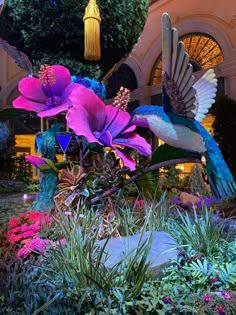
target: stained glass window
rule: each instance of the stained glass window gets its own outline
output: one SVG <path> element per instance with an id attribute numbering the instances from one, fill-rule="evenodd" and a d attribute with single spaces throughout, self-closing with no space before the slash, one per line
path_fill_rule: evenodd
<path id="1" fill-rule="evenodd" d="M 208 35 L 201 33 L 190 33 L 192 34 L 187 34 L 181 37 L 180 39 L 184 44 L 187 52 L 190 58 L 190 61 L 193 67 L 194 71 L 198 71 L 202 69 L 207 69 L 213 67 L 218 64 L 224 61 L 223 51 L 220 46 L 214 38 Z M 161 82 L 162 63 L 161 54 L 157 59 L 154 65 L 151 76 L 150 83 L 152 85 L 157 84 Z"/>

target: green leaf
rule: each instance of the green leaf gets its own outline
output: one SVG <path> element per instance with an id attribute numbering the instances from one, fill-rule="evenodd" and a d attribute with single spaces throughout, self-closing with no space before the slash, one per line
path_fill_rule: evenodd
<path id="1" fill-rule="evenodd" d="M 103 153 L 104 151 L 104 147 L 96 143 L 91 143 L 87 142 L 86 144 L 88 148 L 91 152 L 98 153 Z"/>
<path id="2" fill-rule="evenodd" d="M 174 159 L 187 158 L 191 158 L 196 157 L 196 155 L 178 148 L 173 147 L 165 143 L 156 148 L 153 153 L 151 159 L 151 164 L 155 164 L 170 160 Z"/>
<path id="3" fill-rule="evenodd" d="M 85 189 L 81 191 L 80 194 L 81 195 L 86 196 L 84 197 L 89 197 L 89 191 L 86 189 Z"/>
<path id="4" fill-rule="evenodd" d="M 27 113 L 28 113 L 30 112 L 22 109 L 11 108 L 7 108 L 0 111 L 0 121 L 3 122 L 8 120 L 14 117 Z"/>
<path id="5" fill-rule="evenodd" d="M 52 170 L 56 172 L 58 172 L 58 170 L 55 164 L 52 160 L 45 158 L 44 159 L 47 163 L 48 165 L 51 169 Z"/>
<path id="6" fill-rule="evenodd" d="M 38 167 L 41 172 L 44 173 L 50 173 L 55 172 L 47 165 L 41 165 Z"/>
<path id="7" fill-rule="evenodd" d="M 68 166 L 69 168 L 70 162 L 66 161 L 61 161 L 63 162 L 59 162 L 55 163 L 55 165 L 57 169 L 57 170 L 66 169 Z"/>
<path id="8" fill-rule="evenodd" d="M 152 173 L 149 172 L 138 178 L 136 181 L 137 186 L 141 189 L 145 197 L 147 197 L 147 198 L 153 195 L 154 195 L 156 188 L 156 182 Z"/>

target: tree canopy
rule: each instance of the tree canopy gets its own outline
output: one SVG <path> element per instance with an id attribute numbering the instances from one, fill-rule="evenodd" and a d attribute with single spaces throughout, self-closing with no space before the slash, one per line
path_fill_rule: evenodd
<path id="1" fill-rule="evenodd" d="M 143 29 L 146 20 L 149 0 L 109 0 L 97 1 L 100 10 L 101 20 L 101 46 L 102 56 L 100 61 L 96 62 L 89 62 L 84 59 L 84 31 L 83 16 L 89 0 L 6 0 L 3 10 L 0 17 L 0 36 L 10 44 L 26 54 L 33 64 L 35 70 L 38 71 L 40 64 L 61 64 L 69 68 L 71 73 L 100 79 L 123 57 L 128 54 L 136 43 Z"/>

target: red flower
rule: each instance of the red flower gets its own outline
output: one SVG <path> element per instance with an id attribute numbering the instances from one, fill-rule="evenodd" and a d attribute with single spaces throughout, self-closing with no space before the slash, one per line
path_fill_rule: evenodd
<path id="1" fill-rule="evenodd" d="M 167 296 L 162 299 L 162 300 L 165 304 L 169 304 L 171 302 L 169 296 L 168 298 Z"/>
<path id="2" fill-rule="evenodd" d="M 218 310 L 219 314 L 220 315 L 225 315 L 225 310 L 223 306 L 218 306 L 217 304 L 216 309 Z"/>
<path id="3" fill-rule="evenodd" d="M 18 222 L 19 218 L 11 218 L 9 222 L 10 229 L 11 228 L 13 228 L 18 226 Z"/>
<path id="4" fill-rule="evenodd" d="M 208 304 L 208 306 L 211 302 L 211 299 L 209 293 L 207 293 L 204 295 L 204 299 Z"/>
<path id="5" fill-rule="evenodd" d="M 136 200 L 134 205 L 136 206 L 134 207 L 142 207 L 144 204 L 144 200 Z"/>
<path id="6" fill-rule="evenodd" d="M 8 231 L 8 239 L 10 243 L 16 243 L 25 239 L 34 237 L 39 233 L 41 229 L 41 225 L 47 223 L 47 224 L 52 222 L 52 218 L 48 217 L 47 214 L 39 212 L 28 212 L 30 213 L 26 213 L 22 214 L 19 218 L 12 218 L 9 222 L 10 227 L 12 227 L 12 229 Z"/>
<path id="7" fill-rule="evenodd" d="M 210 284 L 213 285 L 217 282 L 217 278 L 215 277 L 214 277 L 210 280 Z"/>

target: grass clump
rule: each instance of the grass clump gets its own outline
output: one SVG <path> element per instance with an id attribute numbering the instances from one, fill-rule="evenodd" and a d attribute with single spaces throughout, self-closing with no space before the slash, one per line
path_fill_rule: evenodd
<path id="1" fill-rule="evenodd" d="M 94 314 L 141 314 L 184 314 L 220 314 L 219 310 L 228 315 L 234 315 L 236 311 L 235 289 L 236 285 L 236 266 L 235 262 L 236 250 L 235 235 L 228 237 L 223 223 L 216 224 L 209 208 L 203 206 L 202 213 L 197 213 L 193 208 L 192 215 L 188 213 L 173 212 L 174 208 L 168 206 L 167 196 L 163 195 L 159 200 L 149 200 L 145 199 L 141 202 L 131 202 L 121 195 L 117 195 L 116 203 L 88 207 L 83 201 L 79 202 L 77 206 L 66 213 L 58 209 L 54 214 L 53 239 L 65 239 L 64 243 L 48 247 L 44 253 L 33 252 L 29 257 L 22 261 L 16 260 L 15 255 L 17 248 L 14 244 L 6 251 L 7 246 L 3 246 L 5 252 L 0 260 L 1 280 L 1 286 L 0 307 L 4 314 L 40 314 L 44 315 L 59 314 L 81 315 Z M 151 237 L 143 242 L 142 237 L 146 231 L 156 231 L 159 230 L 168 232 L 179 241 L 179 256 L 167 267 L 162 272 L 162 276 L 154 279 L 149 269 L 151 263 L 147 260 L 151 242 Z M 124 255 L 123 259 L 112 266 L 108 268 L 106 263 L 108 256 L 106 248 L 110 237 L 129 236 L 140 232 L 140 238 L 135 251 L 132 255 Z M 99 241 L 105 238 L 101 246 Z"/>

